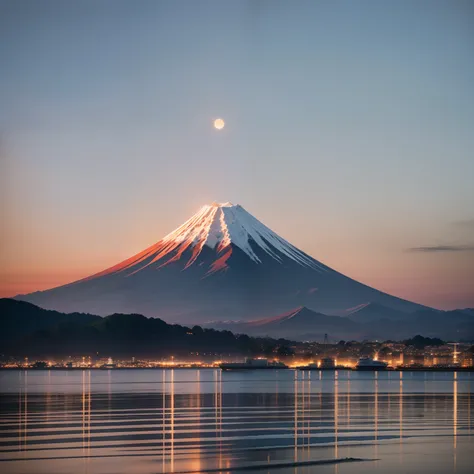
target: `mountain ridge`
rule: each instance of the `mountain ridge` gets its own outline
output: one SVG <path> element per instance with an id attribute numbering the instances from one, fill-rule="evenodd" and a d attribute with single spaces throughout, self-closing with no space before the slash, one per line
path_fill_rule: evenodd
<path id="1" fill-rule="evenodd" d="M 128 356 L 159 357 L 168 357 L 172 354 L 186 357 L 197 352 L 218 352 L 229 356 L 258 355 L 277 346 L 286 346 L 291 342 L 285 339 L 277 340 L 266 338 L 251 338 L 247 336 L 235 335 L 228 331 L 218 331 L 197 326 L 189 327 L 169 324 L 158 318 L 147 318 L 143 315 L 118 313 L 105 316 L 68 314 L 45 310 L 29 303 L 0 297 L 0 354 L 24 358 L 26 356 L 59 357 L 92 355 L 94 357 L 124 357 Z"/>
<path id="2" fill-rule="evenodd" d="M 300 307 L 284 314 L 251 321 L 214 321 L 205 325 L 220 330 L 229 330 L 254 336 L 281 337 L 288 337 L 295 340 L 306 341 L 322 341 L 325 335 L 329 335 L 333 340 L 362 340 L 395 339 L 400 340 L 411 337 L 415 334 L 422 334 L 432 337 L 443 337 L 455 340 L 474 340 L 474 315 L 467 314 L 462 310 L 444 311 L 436 310 L 423 310 L 408 314 L 398 313 L 395 317 L 378 313 L 370 313 L 362 318 L 354 319 L 350 316 L 334 316 L 321 314 L 304 307 Z"/>
<path id="3" fill-rule="evenodd" d="M 368 322 L 356 322 L 347 317 L 324 315 L 302 307 L 270 318 L 250 321 L 216 321 L 203 326 L 208 329 L 234 333 L 253 337 L 310 341 L 322 341 L 327 333 L 332 340 L 376 340 L 393 339 L 400 340 L 412 337 L 416 334 L 454 340 L 474 341 L 474 315 L 466 313 L 462 310 L 445 311 L 427 310 L 415 312 L 402 320 L 381 319 Z M 137 330 L 142 327 L 144 319 L 154 319 L 162 323 L 152 323 L 155 331 L 160 324 L 171 326 L 160 318 L 148 318 L 139 314 L 116 313 L 105 316 L 81 313 L 71 313 L 67 314 L 43 309 L 30 303 L 5 298 L 0 300 L 0 348 L 27 350 L 32 341 L 24 338 L 28 334 L 35 334 L 35 342 L 46 348 L 49 335 L 45 340 L 44 334 L 52 331 L 57 336 L 65 332 L 72 337 L 75 333 L 81 340 L 83 345 L 87 346 L 86 336 L 97 342 L 97 328 L 102 326 L 104 321 L 112 321 L 116 327 L 125 327 L 131 319 L 136 322 L 132 326 Z M 126 337 L 127 333 L 124 329 L 122 342 L 128 344 Z M 62 345 L 61 341 L 55 339 L 57 345 Z M 139 352 L 139 348 L 134 349 Z"/>
<path id="4" fill-rule="evenodd" d="M 239 205 L 214 203 L 203 207 L 182 225 L 159 241 L 138 254 L 100 272 L 75 282 L 60 287 L 15 297 L 43 307 L 67 312 L 80 311 L 103 315 L 115 312 L 135 312 L 151 316 L 162 317 L 170 321 L 199 323 L 219 319 L 258 319 L 265 314 L 281 314 L 301 305 L 321 313 L 333 315 L 344 314 L 346 310 L 370 301 L 406 313 L 427 307 L 385 293 L 358 282 L 334 270 L 295 247 L 263 224 Z"/>

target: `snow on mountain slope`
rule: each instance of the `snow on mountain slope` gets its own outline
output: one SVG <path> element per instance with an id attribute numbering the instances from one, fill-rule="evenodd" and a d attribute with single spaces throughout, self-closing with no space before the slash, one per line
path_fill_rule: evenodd
<path id="1" fill-rule="evenodd" d="M 204 206 L 190 219 L 177 229 L 164 237 L 163 242 L 168 243 L 172 246 L 198 247 L 199 251 L 195 256 L 201 251 L 204 245 L 220 251 L 229 247 L 231 243 L 242 250 L 253 262 L 262 263 L 250 244 L 253 242 L 276 260 L 281 261 L 280 253 L 292 259 L 299 264 L 321 271 L 326 271 L 325 267 L 319 264 L 314 260 L 280 237 L 260 222 L 239 205 L 228 202 L 223 204 L 215 203 Z M 194 262 L 190 261 L 188 265 Z"/>
<path id="2" fill-rule="evenodd" d="M 131 275 L 159 262 L 161 266 L 181 260 L 186 251 L 192 251 L 185 263 L 185 269 L 194 264 L 205 246 L 217 251 L 221 256 L 208 269 L 208 274 L 228 268 L 228 260 L 232 252 L 231 244 L 241 250 L 255 263 L 261 263 L 261 259 L 256 253 L 255 245 L 281 264 L 282 256 L 288 257 L 299 264 L 323 273 L 329 269 L 299 250 L 260 222 L 239 205 L 227 202 L 205 205 L 194 215 L 182 225 L 158 242 L 137 255 L 127 260 L 102 272 L 93 275 L 87 279 L 93 278 L 127 270 L 131 270 Z"/>
<path id="3" fill-rule="evenodd" d="M 204 206 L 182 225 L 159 241 L 138 254 L 112 267 L 76 282 L 49 290 L 16 297 L 49 309 L 90 312 L 96 314 L 108 314 L 114 312 L 136 312 L 161 317 L 169 321 L 196 322 L 230 319 L 257 319 L 266 314 L 279 314 L 301 305 L 325 314 L 347 314 L 346 309 L 373 302 L 404 312 L 416 311 L 421 306 L 381 292 L 351 279 L 326 266 L 295 247 L 263 224 L 240 206 L 227 203 L 214 203 Z"/>

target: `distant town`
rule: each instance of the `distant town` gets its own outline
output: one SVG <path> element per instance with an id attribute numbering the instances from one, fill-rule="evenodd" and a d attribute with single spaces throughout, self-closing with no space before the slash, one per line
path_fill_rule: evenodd
<path id="1" fill-rule="evenodd" d="M 273 348 L 266 347 L 260 354 L 253 354 L 253 358 L 284 362 L 288 368 L 310 368 L 351 370 L 356 368 L 359 360 L 366 358 L 386 364 L 387 369 L 400 370 L 421 370 L 425 369 L 452 370 L 456 369 L 465 370 L 474 369 L 474 345 L 467 343 L 447 343 L 438 339 L 425 338 L 420 335 L 406 341 L 365 342 L 347 341 L 340 341 L 336 343 L 301 342 L 281 345 L 275 344 Z M 7 369 L 136 369 L 171 368 L 218 368 L 224 363 L 241 362 L 245 356 L 226 353 L 208 352 L 192 352 L 185 356 L 176 357 L 172 355 L 155 359 L 134 357 L 128 358 L 112 357 L 98 354 L 92 355 L 60 357 L 46 359 L 9 357 L 3 356 L 0 362 L 0 368 Z"/>

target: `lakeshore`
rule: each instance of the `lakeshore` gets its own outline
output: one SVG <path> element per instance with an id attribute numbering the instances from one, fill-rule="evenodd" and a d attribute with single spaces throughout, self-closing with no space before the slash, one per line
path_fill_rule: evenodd
<path id="1" fill-rule="evenodd" d="M 212 365 L 206 366 L 174 365 L 176 366 L 167 365 L 158 366 L 152 367 L 63 367 L 43 367 L 39 368 L 31 367 L 0 367 L 0 371 L 89 371 L 106 371 L 110 370 L 115 371 L 146 370 L 146 371 L 161 370 L 187 370 L 191 369 L 196 370 L 222 370 L 217 366 Z M 393 368 L 389 367 L 382 372 L 474 372 L 474 367 L 399 367 Z M 309 369 L 304 367 L 288 367 L 288 370 L 293 370 L 319 372 L 358 371 L 355 367 L 321 368 L 313 368 Z M 267 370 L 279 370 L 271 368 L 253 368 L 252 371 Z"/>

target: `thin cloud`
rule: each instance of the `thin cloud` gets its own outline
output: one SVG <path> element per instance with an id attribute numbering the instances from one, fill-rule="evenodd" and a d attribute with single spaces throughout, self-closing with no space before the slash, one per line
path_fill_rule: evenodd
<path id="1" fill-rule="evenodd" d="M 472 219 L 470 219 L 453 222 L 456 227 L 459 227 L 465 229 L 469 229 L 474 230 L 474 218 Z"/>
<path id="2" fill-rule="evenodd" d="M 472 245 L 444 245 L 430 246 L 414 247 L 409 249 L 409 251 L 414 252 L 469 252 L 474 251 L 474 244 Z"/>

